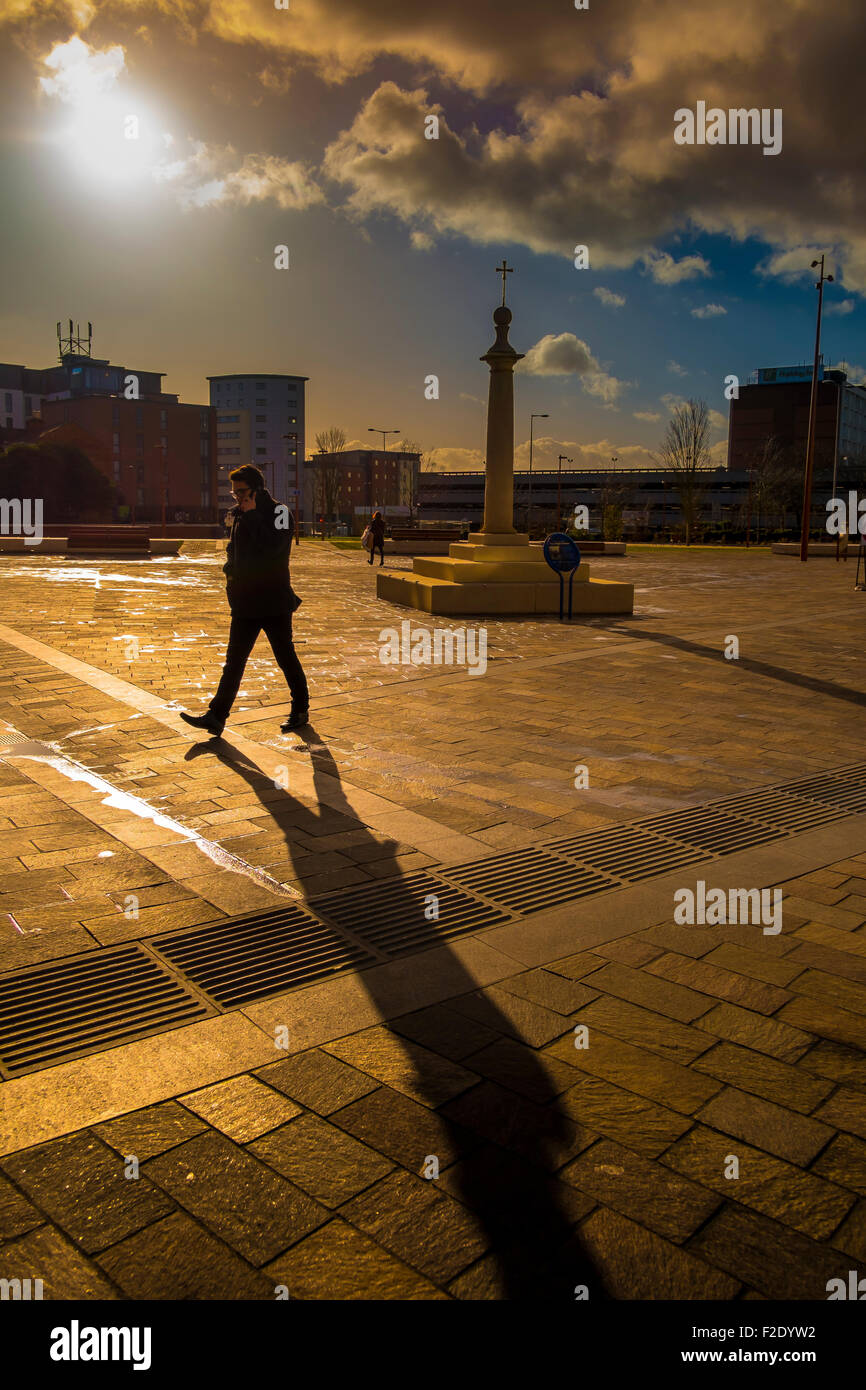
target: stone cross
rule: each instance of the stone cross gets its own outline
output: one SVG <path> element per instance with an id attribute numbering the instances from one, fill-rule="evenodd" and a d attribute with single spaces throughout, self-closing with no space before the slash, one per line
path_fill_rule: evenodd
<path id="1" fill-rule="evenodd" d="M 507 267 L 505 257 L 501 265 L 496 267 L 496 271 L 502 275 L 502 305 L 504 306 L 506 302 L 506 277 L 508 273 L 513 273 L 513 268 Z"/>

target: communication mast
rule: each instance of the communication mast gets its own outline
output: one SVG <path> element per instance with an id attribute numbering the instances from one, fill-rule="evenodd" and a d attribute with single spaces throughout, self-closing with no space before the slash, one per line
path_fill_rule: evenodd
<path id="1" fill-rule="evenodd" d="M 79 324 L 75 323 L 75 331 L 73 335 L 73 321 L 68 319 L 68 335 L 63 335 L 61 322 L 57 321 L 57 334 L 59 358 L 62 363 L 64 356 L 71 355 L 85 357 L 92 357 L 92 339 L 93 333 L 92 324 L 88 321 L 87 328 L 87 338 L 82 336 Z"/>

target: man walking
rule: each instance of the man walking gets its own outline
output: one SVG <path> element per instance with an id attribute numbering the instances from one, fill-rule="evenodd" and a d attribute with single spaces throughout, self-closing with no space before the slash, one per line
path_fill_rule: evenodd
<path id="1" fill-rule="evenodd" d="M 265 488 L 263 474 L 251 464 L 232 471 L 230 478 L 236 505 L 229 514 L 231 529 L 224 569 L 231 620 L 229 639 L 224 669 L 217 690 L 206 713 L 197 717 L 182 711 L 181 716 L 188 724 L 220 736 L 241 683 L 247 661 L 261 631 L 265 632 L 277 662 L 291 689 L 291 711 L 288 719 L 281 727 L 284 733 L 308 724 L 309 702 L 307 682 L 292 640 L 292 614 L 301 602 L 290 586 L 289 555 L 295 530 L 294 517 L 289 513 L 290 526 L 277 527 L 277 504 Z"/>

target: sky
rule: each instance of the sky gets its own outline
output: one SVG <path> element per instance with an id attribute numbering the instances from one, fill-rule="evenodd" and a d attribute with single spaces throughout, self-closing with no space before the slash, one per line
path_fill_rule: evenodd
<path id="1" fill-rule="evenodd" d="M 397 429 L 445 468 L 479 468 L 483 462 L 488 371 L 479 358 L 493 342 L 492 312 L 502 295 L 496 265 L 507 257 L 512 345 L 525 355 L 515 377 L 515 466 L 527 467 L 531 414 L 536 412 L 533 468 L 554 467 L 561 452 L 578 467 L 643 466 L 659 446 L 671 408 L 691 396 L 708 401 L 714 457 L 724 462 L 727 426 L 726 376 L 745 382 L 756 367 L 811 362 L 815 327 L 815 258 L 824 252 L 835 282 L 825 287 L 824 360 L 866 381 L 866 193 L 861 88 L 866 31 L 861 0 L 740 0 L 592 0 L 581 10 L 560 0 L 180 0 L 0 0 L 3 212 L 0 359 L 41 368 L 56 362 L 56 320 L 93 321 L 95 354 L 134 369 L 165 372 L 163 386 L 186 402 L 207 402 L 207 376 L 241 371 L 307 375 L 307 441 L 332 424 L 345 430 L 350 446 L 375 443 L 368 427 Z M 758 108 L 769 122 L 755 143 L 713 142 L 680 144 L 684 111 L 711 109 Z"/>

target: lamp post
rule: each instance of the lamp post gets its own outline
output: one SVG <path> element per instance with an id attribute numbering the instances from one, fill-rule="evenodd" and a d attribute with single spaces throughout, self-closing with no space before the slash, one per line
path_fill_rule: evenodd
<path id="1" fill-rule="evenodd" d="M 293 494 L 296 500 L 294 508 L 295 522 L 295 544 L 299 545 L 300 511 L 300 500 L 298 446 L 298 432 L 288 432 L 281 437 L 285 440 L 294 441 L 294 447 L 287 452 L 293 453 L 295 461 L 294 474 L 294 485 Z"/>
<path id="2" fill-rule="evenodd" d="M 399 434 L 402 432 L 398 429 L 386 430 L 374 427 L 368 427 L 368 432 L 371 432 L 381 434 L 383 438 L 383 452 L 387 452 L 386 436 L 390 434 Z"/>
<path id="3" fill-rule="evenodd" d="M 812 268 L 820 266 L 820 277 L 816 285 L 818 292 L 815 347 L 811 388 L 805 472 L 800 554 L 801 563 L 807 561 L 811 510 L 811 496 L 814 462 L 819 366 L 821 321 L 824 283 L 833 281 L 833 276 L 824 274 L 825 255 L 821 254 L 820 261 L 814 260 L 811 264 Z"/>
<path id="4" fill-rule="evenodd" d="M 532 413 L 530 417 L 530 442 L 529 465 L 528 495 L 527 504 L 527 532 L 531 535 L 532 486 L 533 437 L 534 421 L 537 418 L 549 418 L 548 413 Z"/>
<path id="5" fill-rule="evenodd" d="M 562 525 L 561 500 L 561 467 L 563 460 L 571 464 L 574 460 L 560 453 L 558 457 L 558 483 L 557 506 L 557 524 Z"/>

